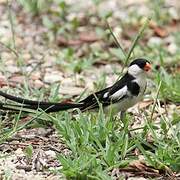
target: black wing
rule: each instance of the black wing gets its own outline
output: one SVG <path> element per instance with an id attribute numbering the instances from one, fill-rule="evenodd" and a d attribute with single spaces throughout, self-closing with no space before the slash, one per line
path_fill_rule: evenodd
<path id="1" fill-rule="evenodd" d="M 125 86 L 126 86 L 128 82 L 130 82 L 135 78 L 127 73 L 123 76 L 123 77 L 112 86 L 104 89 L 88 96 L 88 97 L 81 101 L 79 102 L 84 104 L 85 105 L 81 108 L 80 109 L 84 111 L 85 110 L 98 108 L 99 107 L 99 103 L 101 103 L 103 107 L 106 106 L 110 105 L 111 103 L 115 103 L 120 100 L 122 100 L 125 96 L 126 98 L 126 93 L 122 94 L 119 99 L 113 99 L 112 97 L 116 92 L 120 90 Z"/>
<path id="2" fill-rule="evenodd" d="M 109 88 L 106 88 L 102 90 L 90 95 L 86 98 L 79 102 L 79 103 L 83 103 L 84 104 L 82 108 L 79 108 L 83 111 L 90 109 L 94 109 L 99 107 L 99 103 L 98 105 L 99 102 L 102 103 L 103 106 L 106 106 L 110 104 L 110 101 L 109 103 L 108 98 L 104 98 L 104 94 L 108 92 L 109 92 L 109 91 L 111 87 L 107 87 Z"/>
<path id="3" fill-rule="evenodd" d="M 112 86 L 109 92 L 109 96 L 112 95 L 122 88 L 128 84 L 126 83 L 128 83 L 135 79 L 133 76 L 127 73 L 123 76 L 123 77 Z"/>

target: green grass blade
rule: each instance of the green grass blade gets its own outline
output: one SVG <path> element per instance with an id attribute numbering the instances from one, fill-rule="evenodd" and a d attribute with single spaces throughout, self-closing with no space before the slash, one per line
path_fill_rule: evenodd
<path id="1" fill-rule="evenodd" d="M 109 21 L 106 21 L 107 25 L 111 35 L 112 35 L 113 38 L 118 48 L 121 49 L 122 52 L 125 58 L 126 58 L 126 53 L 122 46 L 121 45 L 113 32 L 111 27 L 108 22 Z"/>
<path id="2" fill-rule="evenodd" d="M 119 79 L 124 70 L 124 69 L 127 65 L 131 56 L 132 53 L 139 40 L 143 35 L 143 34 L 149 23 L 151 19 L 152 18 L 147 18 L 145 22 L 139 31 L 134 40 L 130 48 L 126 57 L 125 62 L 122 68 L 120 75 L 118 79 Z"/>

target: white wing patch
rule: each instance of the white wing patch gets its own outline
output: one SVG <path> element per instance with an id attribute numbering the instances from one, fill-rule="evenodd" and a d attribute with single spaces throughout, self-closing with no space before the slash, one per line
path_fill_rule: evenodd
<path id="1" fill-rule="evenodd" d="M 121 89 L 120 89 L 110 96 L 111 99 L 114 100 L 119 100 L 120 99 L 128 93 L 127 90 L 128 92 L 127 87 L 128 86 L 125 86 Z"/>
<path id="2" fill-rule="evenodd" d="M 106 92 L 103 97 L 103 98 L 107 98 L 109 93 L 110 92 Z"/>

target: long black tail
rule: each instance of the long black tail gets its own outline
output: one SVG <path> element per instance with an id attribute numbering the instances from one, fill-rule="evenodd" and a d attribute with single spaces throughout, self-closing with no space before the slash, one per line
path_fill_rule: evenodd
<path id="1" fill-rule="evenodd" d="M 21 104 L 22 105 L 14 105 L 2 103 L 0 103 L 0 109 L 5 110 L 14 110 L 13 106 L 14 107 L 25 108 L 35 110 L 39 109 L 43 110 L 48 113 L 52 112 L 56 112 L 70 109 L 79 108 L 79 109 L 83 108 L 84 104 L 82 103 L 58 103 L 38 101 L 34 101 L 18 97 L 7 94 L 1 91 L 0 92 L 0 96 L 3 96 L 5 98 Z"/>
<path id="2" fill-rule="evenodd" d="M 14 105 L 8 104 L 0 102 L 0 110 L 6 110 L 17 111 L 16 108 L 16 107 L 20 107 L 17 105 L 18 106 Z M 15 107 L 15 108 L 14 109 L 14 107 Z"/>

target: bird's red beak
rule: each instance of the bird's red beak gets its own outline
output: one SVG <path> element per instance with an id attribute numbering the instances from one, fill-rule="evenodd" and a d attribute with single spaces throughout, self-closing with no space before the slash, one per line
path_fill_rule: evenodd
<path id="1" fill-rule="evenodd" d="M 151 64 L 147 62 L 143 69 L 148 72 L 150 69 L 151 71 Z"/>

